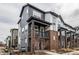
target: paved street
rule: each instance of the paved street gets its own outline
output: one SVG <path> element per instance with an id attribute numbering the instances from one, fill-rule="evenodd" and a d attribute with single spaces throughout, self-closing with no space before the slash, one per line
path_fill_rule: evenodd
<path id="1" fill-rule="evenodd" d="M 79 55 L 79 51 L 72 51 L 74 52 L 64 53 L 62 54 L 69 55 Z"/>
<path id="2" fill-rule="evenodd" d="M 42 50 L 38 52 L 43 52 L 49 55 L 79 55 L 79 51 L 75 51 L 75 49 L 73 52 L 61 53 L 63 54 L 58 53 L 45 50 Z"/>
<path id="3" fill-rule="evenodd" d="M 58 53 L 45 50 L 41 50 L 38 52 L 43 52 L 47 54 L 48 55 L 79 55 L 79 51 L 75 51 L 75 49 L 73 52 L 61 53 L 63 54 Z M 4 47 L 0 47 L 0 55 L 9 55 L 9 53 L 7 53 L 4 51 Z"/>

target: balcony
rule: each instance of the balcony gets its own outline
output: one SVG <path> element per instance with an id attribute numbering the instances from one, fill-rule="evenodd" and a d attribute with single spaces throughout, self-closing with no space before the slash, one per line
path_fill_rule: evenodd
<path id="1" fill-rule="evenodd" d="M 35 31 L 35 37 L 44 38 L 48 38 L 48 32 L 47 31 L 45 32 L 41 32 Z"/>
<path id="2" fill-rule="evenodd" d="M 48 33 L 48 31 L 43 32 L 35 31 L 35 37 L 37 37 L 41 39 L 48 39 L 49 38 Z M 29 31 L 29 37 L 31 37 L 31 31 Z"/>

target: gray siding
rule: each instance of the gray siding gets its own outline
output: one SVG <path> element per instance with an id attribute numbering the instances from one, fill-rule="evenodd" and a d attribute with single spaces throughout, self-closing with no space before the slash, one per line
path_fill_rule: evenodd
<path id="1" fill-rule="evenodd" d="M 21 20 L 19 24 L 19 27 L 20 31 L 19 36 L 20 37 L 19 40 L 20 45 L 19 43 L 19 49 L 22 49 L 20 48 L 25 47 L 27 51 L 27 44 L 29 44 L 25 42 L 26 40 L 27 38 L 28 40 L 28 36 L 27 37 L 26 32 L 28 34 L 27 31 L 28 33 L 28 29 L 26 30 L 25 31 L 25 26 L 28 25 L 27 22 L 26 22 L 29 17 L 29 7 L 25 7 L 22 15 Z M 24 31 L 22 33 L 22 29 L 24 28 Z M 28 14 L 27 12 L 28 9 Z"/>
<path id="2" fill-rule="evenodd" d="M 28 28 L 26 30 L 25 29 L 26 24 L 27 26 L 28 27 L 28 24 L 26 21 L 27 21 L 29 17 L 33 16 L 33 11 L 36 11 L 40 13 L 41 15 L 41 19 L 44 19 L 44 14 L 28 6 L 26 8 L 25 6 L 23 13 L 21 17 L 21 22 L 20 20 L 19 27 L 20 31 L 19 35 L 20 39 L 19 37 L 19 43 L 21 44 L 18 44 L 20 48 L 23 47 L 25 47 L 27 51 L 28 41 Z M 24 31 L 22 33 L 22 29 L 24 28 Z M 27 10 L 28 8 L 28 12 L 27 14 Z"/>

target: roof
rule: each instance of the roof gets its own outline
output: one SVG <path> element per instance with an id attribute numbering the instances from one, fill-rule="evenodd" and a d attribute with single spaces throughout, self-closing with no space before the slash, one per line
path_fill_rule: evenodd
<path id="1" fill-rule="evenodd" d="M 21 11 L 20 16 L 21 18 L 24 8 L 28 6 L 29 6 L 41 12 L 46 13 L 44 11 L 28 3 L 27 4 L 23 6 Z"/>
<path id="2" fill-rule="evenodd" d="M 12 29 L 10 29 L 10 32 L 14 30 L 19 30 L 15 28 Z"/>
<path id="3" fill-rule="evenodd" d="M 21 19 L 16 23 L 19 24 L 21 20 Z"/>
<path id="4" fill-rule="evenodd" d="M 62 17 L 61 16 L 60 14 L 59 16 L 60 20 L 64 23 L 63 24 L 75 30 L 75 28 L 64 22 Z"/>
<path id="5" fill-rule="evenodd" d="M 62 16 L 60 15 L 58 16 L 61 21 L 65 24 L 65 22 L 63 20 Z"/>
<path id="6" fill-rule="evenodd" d="M 60 16 L 56 13 L 51 11 L 47 11 L 47 12 L 44 13 L 50 13 L 56 17 Z"/>
<path id="7" fill-rule="evenodd" d="M 48 11 L 46 12 L 32 5 L 28 3 L 27 4 L 23 6 L 21 11 L 20 16 L 21 18 L 24 8 L 28 6 L 29 6 L 41 12 L 46 13 L 50 13 L 56 17 L 60 16 L 54 12 L 50 11 Z M 17 24 L 20 24 L 18 23 L 22 20 L 20 19 Z"/>
<path id="8" fill-rule="evenodd" d="M 29 6 L 41 12 L 46 13 L 50 13 L 55 16 L 60 18 L 60 19 L 64 24 L 65 25 L 75 30 L 75 28 L 69 25 L 64 22 L 62 17 L 60 17 L 62 16 L 55 13 L 56 12 L 49 11 L 45 12 L 42 10 L 28 3 L 27 4 L 23 6 L 20 14 L 20 18 L 22 15 L 23 11 L 25 7 Z M 19 23 L 21 20 L 21 18 L 18 22 L 18 25 Z M 33 18 L 33 17 L 32 16 L 32 18 Z"/>
<path id="9" fill-rule="evenodd" d="M 75 29 L 75 28 L 65 23 L 65 25 L 73 29 L 74 31 Z"/>
<path id="10" fill-rule="evenodd" d="M 32 20 L 32 19 L 35 20 L 45 23 L 51 25 L 51 23 L 46 21 L 39 18 L 37 18 L 32 16 L 26 21 L 28 22 Z"/>
<path id="11" fill-rule="evenodd" d="M 60 27 L 59 30 L 64 30 L 68 31 L 69 30 L 63 27 Z"/>

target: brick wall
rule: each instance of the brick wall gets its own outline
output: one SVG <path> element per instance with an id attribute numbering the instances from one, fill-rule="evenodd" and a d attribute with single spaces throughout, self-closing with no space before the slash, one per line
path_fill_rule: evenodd
<path id="1" fill-rule="evenodd" d="M 50 50 L 56 49 L 54 50 L 58 49 L 58 32 L 50 30 L 49 32 L 50 42 Z"/>

